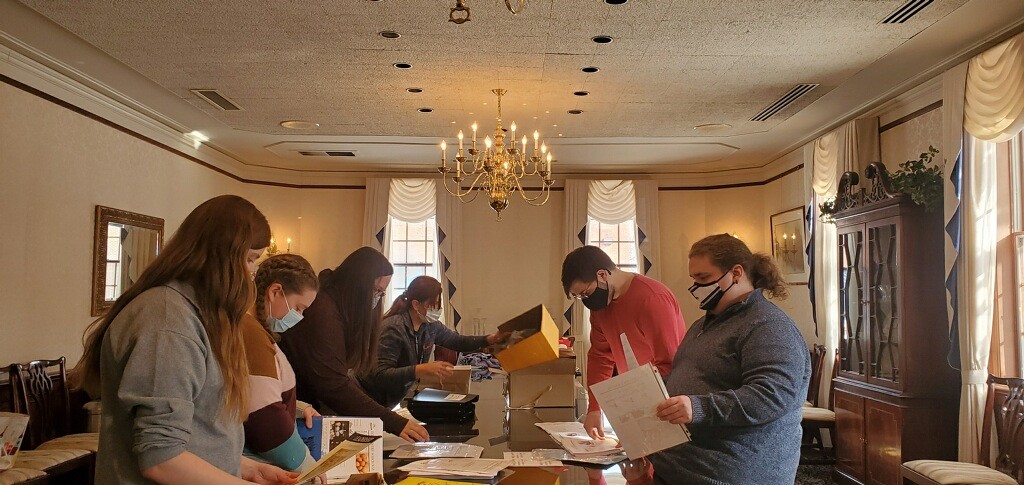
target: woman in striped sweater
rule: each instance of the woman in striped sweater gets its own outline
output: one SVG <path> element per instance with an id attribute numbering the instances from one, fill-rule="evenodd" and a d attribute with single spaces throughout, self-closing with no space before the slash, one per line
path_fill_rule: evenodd
<path id="1" fill-rule="evenodd" d="M 243 318 L 241 327 L 249 370 L 249 414 L 244 424 L 245 436 L 245 449 L 248 455 L 292 471 L 302 471 L 315 464 L 296 430 L 297 405 L 301 408 L 309 427 L 316 412 L 309 406 L 296 401 L 295 375 L 286 357 L 277 344 L 279 333 L 286 331 L 302 319 L 302 313 L 315 299 L 318 289 L 318 279 L 309 262 L 299 255 L 283 254 L 270 257 L 261 263 L 255 275 L 256 298 L 253 310 Z"/>

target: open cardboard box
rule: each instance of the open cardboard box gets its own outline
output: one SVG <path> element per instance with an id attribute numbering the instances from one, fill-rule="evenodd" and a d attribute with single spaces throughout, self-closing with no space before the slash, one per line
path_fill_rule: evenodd
<path id="1" fill-rule="evenodd" d="M 441 378 L 431 375 L 420 378 L 416 387 L 418 391 L 426 388 L 439 389 L 451 392 L 465 394 L 471 394 L 471 388 L 472 366 L 463 365 L 453 367 L 452 376 Z"/>
<path id="2" fill-rule="evenodd" d="M 577 369 L 577 362 L 575 357 L 564 357 L 510 373 L 508 379 L 509 408 L 515 409 L 533 407 L 574 407 L 577 389 L 576 373 Z"/>
<path id="3" fill-rule="evenodd" d="M 549 313 L 543 305 L 539 305 L 497 327 L 500 332 L 537 331 L 528 337 L 506 348 L 495 355 L 505 371 L 509 373 L 558 359 L 559 355 L 559 349 L 558 342 L 559 330 Z"/>

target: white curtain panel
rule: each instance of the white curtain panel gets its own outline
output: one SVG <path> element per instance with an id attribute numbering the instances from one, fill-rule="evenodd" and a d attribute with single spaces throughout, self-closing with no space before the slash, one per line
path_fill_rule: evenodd
<path id="1" fill-rule="evenodd" d="M 834 224 L 826 224 L 817 218 L 811 222 L 814 226 L 814 240 L 815 272 L 814 277 L 816 309 L 816 319 L 823 329 L 824 343 L 829 357 L 833 356 L 838 346 L 839 332 L 838 267 L 838 242 L 837 229 Z M 813 194 L 812 202 L 816 206 L 836 195 L 841 171 L 839 139 L 841 128 L 822 136 L 805 148 L 805 159 L 810 157 L 810 188 Z M 819 391 L 819 403 L 827 403 L 830 386 L 827 379 L 823 379 Z M 826 358 L 822 375 L 831 375 L 834 359 Z"/>
<path id="2" fill-rule="evenodd" d="M 378 250 L 388 256 L 389 237 L 388 226 L 389 204 L 389 195 L 391 184 L 391 178 L 368 178 L 366 182 L 364 223 L 363 230 L 363 244 Z"/>
<path id="3" fill-rule="evenodd" d="M 837 129 L 838 159 L 839 161 L 837 179 L 846 171 L 856 172 L 863 178 L 864 169 L 871 163 L 880 161 L 879 122 L 877 116 L 849 121 Z M 866 180 L 862 180 L 860 184 L 865 184 Z"/>
<path id="4" fill-rule="evenodd" d="M 661 259 L 659 209 L 658 188 L 658 181 L 650 180 L 633 180 L 635 191 L 635 203 L 638 247 L 640 255 L 640 269 L 643 274 L 654 279 L 660 279 Z"/>
<path id="5" fill-rule="evenodd" d="M 563 257 L 573 250 L 586 244 L 587 238 L 588 210 L 588 202 L 590 182 L 586 180 L 567 179 L 565 183 L 565 220 L 563 240 Z M 589 349 L 590 327 L 589 319 L 582 304 L 572 299 L 567 299 L 564 307 L 562 316 L 570 329 L 570 334 L 576 337 L 574 348 L 580 368 L 583 374 L 583 382 L 586 382 L 587 362 L 587 353 Z"/>
<path id="6" fill-rule="evenodd" d="M 389 214 L 393 217 L 402 221 L 412 223 L 422 222 L 436 213 L 436 183 L 432 180 L 426 179 L 396 178 L 391 180 L 389 198 Z"/>
<path id="7" fill-rule="evenodd" d="M 969 61 L 965 94 L 963 126 L 972 135 L 980 140 L 996 142 L 1001 142 L 1009 140 L 1024 128 L 1024 32 L 980 54 Z"/>
<path id="8" fill-rule="evenodd" d="M 435 184 L 435 195 L 439 270 L 442 286 L 442 301 L 446 325 L 454 329 L 458 328 L 462 318 L 460 311 L 463 307 L 462 302 L 462 293 L 459 289 L 461 281 L 460 274 L 462 257 L 463 213 L 463 204 L 462 200 L 449 194 L 442 184 Z"/>
<path id="9" fill-rule="evenodd" d="M 587 210 L 591 218 L 607 224 L 618 224 L 635 217 L 636 213 L 636 196 L 633 181 L 629 180 L 595 180 L 590 182 L 587 201 L 588 205 Z"/>
<path id="10" fill-rule="evenodd" d="M 996 145 L 967 135 L 965 139 L 963 162 L 963 186 L 961 200 L 961 222 L 963 226 L 958 292 L 960 357 L 962 384 L 959 429 L 960 433 L 959 453 L 961 461 L 976 463 L 980 461 L 981 440 L 987 387 L 988 366 L 992 333 L 996 265 L 995 254 L 997 239 L 996 193 L 997 184 Z"/>
<path id="11" fill-rule="evenodd" d="M 962 101 L 952 100 L 945 124 L 946 144 L 955 148 L 962 147 L 962 183 L 959 204 L 961 230 L 959 259 L 952 258 L 958 266 L 957 283 L 958 317 L 956 322 L 959 340 L 962 383 L 959 430 L 959 453 L 961 461 L 978 463 L 982 454 L 981 435 L 984 416 L 989 355 L 992 335 L 993 305 L 995 286 L 995 250 L 997 242 L 997 184 L 996 143 L 1009 140 L 1017 135 L 1024 127 L 1024 34 L 1020 34 L 976 56 L 965 64 L 948 71 L 944 77 L 944 99 L 964 93 Z M 955 214 L 956 206 L 947 189 L 946 198 L 947 217 Z M 952 150 L 947 153 L 947 161 L 956 154 Z M 962 119 L 956 116 L 962 107 Z"/>

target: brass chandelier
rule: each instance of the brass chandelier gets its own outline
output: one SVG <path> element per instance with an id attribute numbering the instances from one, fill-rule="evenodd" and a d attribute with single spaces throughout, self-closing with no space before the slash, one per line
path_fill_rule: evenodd
<path id="1" fill-rule="evenodd" d="M 553 183 L 551 165 L 555 160 L 545 144 L 540 142 L 539 131 L 533 131 L 533 156 L 527 156 L 528 137 L 524 135 L 521 140 L 521 148 L 516 147 L 516 122 L 510 124 L 511 144 L 505 145 L 505 130 L 502 125 L 501 97 L 506 93 L 506 89 L 492 89 L 493 93 L 498 97 L 497 125 L 493 141 L 489 135 L 484 138 L 484 150 L 477 150 L 477 123 L 472 124 L 473 133 L 470 148 L 464 149 L 464 133 L 460 130 L 457 135 L 458 149 L 453 161 L 454 167 L 449 166 L 446 154 L 447 146 L 445 141 L 441 142 L 441 164 L 438 170 L 442 177 L 442 183 L 449 193 L 467 203 L 475 199 L 480 192 L 486 192 L 491 207 L 497 214 L 497 221 L 501 222 L 501 212 L 508 207 L 511 196 L 517 191 L 526 202 L 535 206 L 542 206 L 548 201 Z M 521 180 L 534 176 L 538 177 L 540 193 L 533 197 L 526 196 Z M 464 189 L 462 183 L 465 179 L 470 181 L 468 188 Z M 449 186 L 449 180 L 454 184 L 454 189 Z"/>
<path id="2" fill-rule="evenodd" d="M 471 20 L 471 10 L 467 3 L 468 0 L 456 0 L 456 6 L 450 9 L 449 22 L 455 23 L 460 25 Z M 503 0 L 508 11 L 515 15 L 521 13 L 525 6 L 526 0 Z M 516 5 L 512 6 L 514 2 Z"/>

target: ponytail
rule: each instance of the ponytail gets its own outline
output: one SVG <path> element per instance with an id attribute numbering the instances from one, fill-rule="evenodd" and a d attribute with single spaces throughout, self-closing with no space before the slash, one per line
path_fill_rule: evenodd
<path id="1" fill-rule="evenodd" d="M 789 296 L 787 286 L 777 265 L 771 257 L 762 253 L 753 253 L 742 240 L 727 234 L 718 234 L 703 238 L 692 246 L 688 257 L 703 256 L 708 256 L 716 267 L 727 270 L 737 265 L 741 265 L 755 288 L 764 290 L 772 299 L 784 299 Z"/>
<path id="2" fill-rule="evenodd" d="M 777 265 L 771 257 L 762 253 L 756 253 L 751 256 L 753 260 L 749 270 L 745 265 L 744 269 L 749 273 L 754 287 L 761 289 L 768 293 L 771 298 L 781 300 L 786 299 L 789 293 L 787 286 Z"/>
<path id="3" fill-rule="evenodd" d="M 418 276 L 410 282 L 408 287 L 401 295 L 397 297 L 392 306 L 384 316 L 386 318 L 395 315 L 406 313 L 411 309 L 412 301 L 418 301 L 422 303 L 427 303 L 434 302 L 439 308 L 441 303 L 441 293 L 442 288 L 440 282 L 434 278 L 429 276 Z"/>

